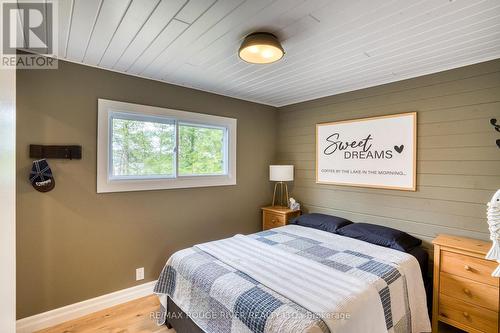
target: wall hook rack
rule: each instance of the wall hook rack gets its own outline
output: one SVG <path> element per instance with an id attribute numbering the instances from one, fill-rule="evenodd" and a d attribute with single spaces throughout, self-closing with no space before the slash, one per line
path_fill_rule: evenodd
<path id="1" fill-rule="evenodd" d="M 33 145 L 33 144 L 29 146 L 30 153 L 30 158 L 41 159 L 45 158 L 54 159 L 82 159 L 82 147 L 79 145 Z"/>
<path id="2" fill-rule="evenodd" d="M 493 118 L 491 120 L 490 118 L 490 123 L 494 128 L 497 132 L 500 132 L 500 125 L 498 124 L 497 123 L 497 119 Z M 497 139 L 496 142 L 498 148 L 500 148 L 500 139 Z"/>

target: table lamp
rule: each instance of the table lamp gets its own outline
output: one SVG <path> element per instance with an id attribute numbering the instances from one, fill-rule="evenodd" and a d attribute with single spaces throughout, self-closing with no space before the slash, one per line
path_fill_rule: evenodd
<path id="1" fill-rule="evenodd" d="M 294 165 L 270 165 L 270 181 L 275 181 L 275 184 L 273 196 L 272 206 L 275 206 L 276 202 L 279 206 L 283 206 L 287 207 L 289 198 L 288 194 L 288 190 L 286 182 L 293 181 L 294 177 Z"/>

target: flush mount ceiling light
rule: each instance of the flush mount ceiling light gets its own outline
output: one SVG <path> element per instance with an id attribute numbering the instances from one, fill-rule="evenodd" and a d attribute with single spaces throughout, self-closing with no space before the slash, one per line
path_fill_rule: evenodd
<path id="1" fill-rule="evenodd" d="M 245 38 L 239 50 L 239 57 L 243 60 L 249 63 L 260 64 L 268 64 L 280 60 L 284 54 L 284 50 L 275 35 L 265 32 L 255 32 L 245 37 Z"/>

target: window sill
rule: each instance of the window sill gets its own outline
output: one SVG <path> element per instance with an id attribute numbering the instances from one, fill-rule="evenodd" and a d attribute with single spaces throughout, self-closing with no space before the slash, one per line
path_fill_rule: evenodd
<path id="1" fill-rule="evenodd" d="M 104 193 L 121 192 L 136 191 L 159 190 L 176 189 L 200 187 L 227 186 L 236 185 L 236 178 L 229 176 L 196 176 L 192 177 L 181 177 L 173 179 L 163 178 L 165 179 L 130 179 L 110 180 L 105 183 L 98 184 L 97 193 Z"/>

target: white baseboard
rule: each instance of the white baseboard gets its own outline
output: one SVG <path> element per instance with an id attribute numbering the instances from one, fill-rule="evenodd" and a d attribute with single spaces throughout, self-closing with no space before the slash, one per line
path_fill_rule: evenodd
<path id="1" fill-rule="evenodd" d="M 72 304 L 29 317 L 18 320 L 16 326 L 16 332 L 21 333 L 29 333 L 56 325 L 98 311 L 139 298 L 151 295 L 156 281 L 152 281 L 147 283 L 121 290 L 84 301 Z"/>

